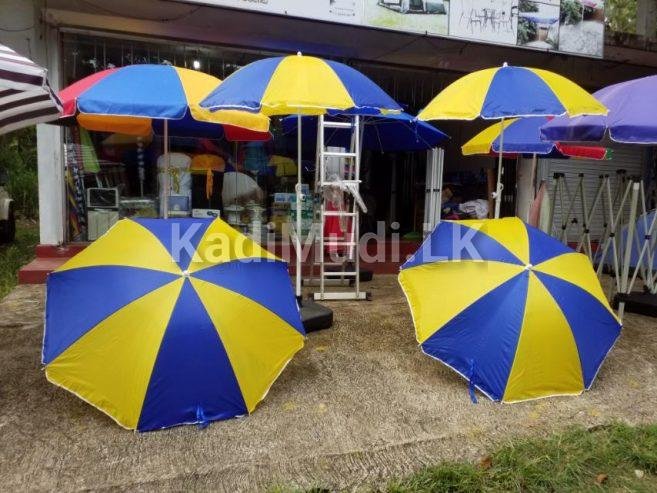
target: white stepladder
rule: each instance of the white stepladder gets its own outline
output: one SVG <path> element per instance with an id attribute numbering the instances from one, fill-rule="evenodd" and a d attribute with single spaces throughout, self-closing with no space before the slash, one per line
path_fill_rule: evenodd
<path id="1" fill-rule="evenodd" d="M 319 229 L 315 236 L 315 250 L 313 272 L 318 268 L 319 292 L 314 293 L 314 300 L 368 300 L 368 292 L 361 291 L 360 280 L 359 229 L 360 211 L 367 212 L 366 207 L 359 193 L 360 178 L 362 126 L 361 116 L 356 115 L 350 116 L 348 120 L 328 120 L 321 114 L 318 118 L 316 174 L 315 179 L 315 192 L 320 196 L 319 217 Z M 325 132 L 332 129 L 338 131 L 351 131 L 350 149 L 333 148 L 325 146 Z M 327 220 L 338 220 L 344 227 L 345 233 L 340 236 L 326 236 L 326 228 Z M 336 208 L 328 208 L 327 196 L 339 197 L 341 206 Z M 342 288 L 338 291 L 327 291 L 326 287 L 337 286 Z"/>

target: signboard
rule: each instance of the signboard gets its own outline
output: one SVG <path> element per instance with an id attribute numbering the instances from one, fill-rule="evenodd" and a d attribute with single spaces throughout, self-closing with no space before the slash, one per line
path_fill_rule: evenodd
<path id="1" fill-rule="evenodd" d="M 191 3 L 201 3 L 311 19 L 451 37 L 507 45 L 516 45 L 534 49 L 556 51 L 596 57 L 603 57 L 604 33 L 604 0 L 311 0 L 205 0 Z"/>
<path id="2" fill-rule="evenodd" d="M 363 0 L 205 0 L 191 3 L 201 3 L 257 11 L 265 13 L 284 15 L 351 24 L 362 24 Z"/>

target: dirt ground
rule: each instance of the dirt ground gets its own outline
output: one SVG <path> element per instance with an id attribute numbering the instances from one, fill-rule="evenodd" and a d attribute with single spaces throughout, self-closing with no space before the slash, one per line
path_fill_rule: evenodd
<path id="1" fill-rule="evenodd" d="M 354 490 L 381 483 L 443 459 L 478 459 L 490 448 L 521 434 L 542 434 L 574 424 L 590 426 L 616 420 L 637 423 L 657 422 L 657 320 L 628 314 L 622 338 L 609 357 L 591 391 L 580 397 L 554 398 L 512 405 L 496 404 L 481 397 L 477 405 L 471 403 L 465 382 L 455 373 L 418 351 L 407 305 L 394 276 L 381 276 L 367 285 L 375 299 L 371 302 L 342 302 L 332 304 L 337 319 L 333 329 L 309 335 L 306 346 L 289 365 L 255 413 L 246 418 L 215 423 L 203 430 L 190 426 L 143 434 L 125 431 L 100 412 L 46 381 L 40 366 L 43 302 L 43 287 L 20 286 L 0 303 L 0 483 L 4 490 L 47 490 L 100 489 L 259 491 L 279 485 Z"/>

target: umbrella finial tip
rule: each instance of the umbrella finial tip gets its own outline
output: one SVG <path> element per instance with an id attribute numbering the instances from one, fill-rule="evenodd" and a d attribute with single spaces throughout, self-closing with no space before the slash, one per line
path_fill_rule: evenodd
<path id="1" fill-rule="evenodd" d="M 301 51 L 297 51 L 297 56 L 303 56 Z"/>
<path id="2" fill-rule="evenodd" d="M 504 62 L 503 63 L 503 67 L 508 67 L 508 63 L 506 61 Z"/>

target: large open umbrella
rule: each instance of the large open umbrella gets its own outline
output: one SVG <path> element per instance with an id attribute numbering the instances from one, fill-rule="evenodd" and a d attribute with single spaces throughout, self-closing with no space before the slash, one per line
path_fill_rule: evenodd
<path id="1" fill-rule="evenodd" d="M 107 414 L 126 428 L 146 431 L 183 424 L 200 423 L 239 416 L 251 413 L 291 358 L 303 345 L 305 335 L 285 264 L 221 220 L 181 219 L 126 219 L 118 222 L 110 231 L 55 271 L 48 278 L 43 360 L 47 379 L 67 389 Z"/>
<path id="2" fill-rule="evenodd" d="M 493 400 L 518 401 L 554 395 L 577 394 L 590 387 L 607 354 L 620 334 L 621 325 L 611 310 L 588 258 L 570 249 L 557 240 L 515 218 L 440 223 L 415 254 L 402 267 L 399 278 L 412 312 L 418 342 L 425 353 L 449 366 L 469 381 L 472 399 L 475 387 Z"/>
<path id="3" fill-rule="evenodd" d="M 601 160 L 609 158 L 609 150 L 603 147 L 567 145 L 557 142 L 541 139 L 541 127 L 549 121 L 549 117 L 539 117 L 535 118 L 524 118 L 510 119 L 493 124 L 479 133 L 462 146 L 463 155 L 486 155 L 491 154 L 496 155 L 500 152 L 501 146 L 502 130 L 504 134 L 504 155 L 514 155 L 518 154 L 534 156 L 539 155 L 554 158 L 574 158 Z"/>
<path id="4" fill-rule="evenodd" d="M 231 75 L 200 103 L 201 107 L 214 111 L 221 110 L 242 110 L 262 113 L 269 116 L 297 115 L 299 123 L 303 115 L 321 115 L 333 112 L 347 112 L 358 115 L 377 115 L 389 112 L 400 112 L 402 108 L 376 84 L 360 72 L 346 65 L 336 62 L 299 54 L 290 56 L 269 58 L 251 63 Z M 296 295 L 301 296 L 301 235 L 302 137 L 301 131 L 298 135 L 298 174 L 296 207 Z"/>
<path id="5" fill-rule="evenodd" d="M 0 135 L 35 124 L 49 122 L 57 119 L 63 107 L 51 89 L 47 79 L 47 71 L 27 58 L 20 55 L 7 46 L 0 44 Z"/>
<path id="6" fill-rule="evenodd" d="M 418 118 L 425 121 L 446 119 L 471 120 L 477 118 L 502 120 L 518 117 L 555 116 L 566 114 L 570 116 L 585 115 L 604 115 L 608 110 L 590 94 L 573 82 L 564 77 L 549 71 L 531 68 L 509 66 L 505 63 L 502 67 L 485 69 L 468 74 L 448 86 L 440 93 L 419 113 Z M 499 217 L 501 204 L 504 143 L 504 126 L 502 126 L 496 190 L 494 194 L 495 202 L 495 218 Z"/>
<path id="7" fill-rule="evenodd" d="M 363 124 L 362 148 L 369 151 L 383 152 L 415 151 L 433 149 L 450 138 L 446 134 L 426 122 L 418 121 L 408 114 L 403 113 L 364 117 Z M 351 134 L 350 129 L 338 128 L 333 128 L 325 136 L 324 145 L 348 148 L 350 144 Z M 302 131 L 304 142 L 315 146 L 317 135 L 317 125 L 315 117 L 307 116 L 302 119 Z M 298 120 L 295 116 L 289 116 L 282 120 L 284 134 L 292 137 L 297 136 Z M 337 116 L 331 119 L 340 121 L 346 118 Z"/>
<path id="8" fill-rule="evenodd" d="M 598 91 L 593 95 L 610 110 L 607 116 L 582 116 L 574 118 L 555 118 L 542 128 L 542 136 L 547 139 L 566 141 L 602 141 L 608 133 L 610 140 L 621 143 L 653 145 L 657 144 L 657 121 L 654 116 L 657 112 L 657 76 L 651 76 L 611 85 Z"/>
<path id="9" fill-rule="evenodd" d="M 212 113 L 199 107 L 199 101 L 220 83 L 220 79 L 201 72 L 168 65 L 142 64 L 109 69 L 91 75 L 74 83 L 61 91 L 59 95 L 64 105 L 63 120 L 75 117 L 80 125 L 89 130 L 145 136 L 155 132 L 164 136 L 165 173 L 168 177 L 169 163 L 169 135 L 219 138 L 224 136 L 229 140 L 269 140 L 269 120 L 265 115 L 236 111 L 225 111 Z M 166 218 L 168 211 L 168 187 L 165 186 L 163 210 Z"/>
<path id="10" fill-rule="evenodd" d="M 220 136 L 223 126 L 227 135 L 250 136 L 252 132 L 268 134 L 269 119 L 260 114 L 235 111 L 209 112 L 199 106 L 200 100 L 221 83 L 220 79 L 198 71 L 167 65 L 138 64 L 104 70 L 77 81 L 61 91 L 59 96 L 64 106 L 63 118 L 76 117 L 81 126 L 90 130 L 145 136 L 157 131 L 167 124 L 169 133 L 173 135 L 179 132 L 211 137 Z"/>

